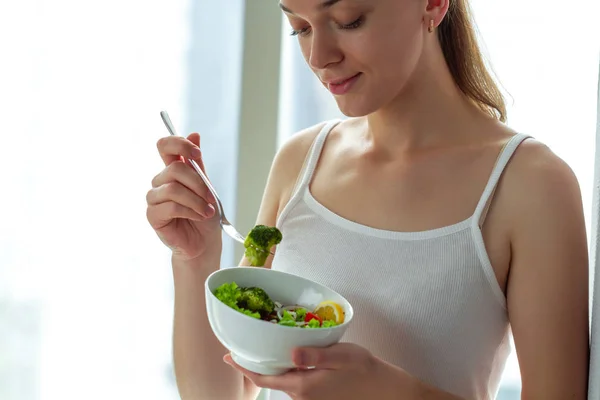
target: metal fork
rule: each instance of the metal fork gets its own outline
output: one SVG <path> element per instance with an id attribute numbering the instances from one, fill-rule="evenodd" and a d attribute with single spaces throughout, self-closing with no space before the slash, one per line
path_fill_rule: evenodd
<path id="1" fill-rule="evenodd" d="M 235 240 L 243 244 L 245 241 L 245 236 L 241 235 L 238 231 L 227 219 L 224 212 L 222 204 L 218 195 L 212 184 L 202 170 L 194 160 L 188 159 L 189 162 L 200 176 L 216 200 L 217 212 L 219 213 L 221 229 Z M 170 134 L 174 136 L 178 136 L 167 112 L 162 110 L 160 113 L 162 119 Z M 273 251 L 268 253 L 274 255 Z"/>

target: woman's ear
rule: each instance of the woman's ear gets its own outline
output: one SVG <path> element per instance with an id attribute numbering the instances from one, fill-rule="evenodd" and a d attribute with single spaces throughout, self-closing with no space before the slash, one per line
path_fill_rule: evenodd
<path id="1" fill-rule="evenodd" d="M 450 3 L 451 0 L 426 0 L 426 7 L 424 11 L 424 15 L 423 20 L 426 26 L 433 29 L 439 25 L 446 15 L 449 9 Z"/>

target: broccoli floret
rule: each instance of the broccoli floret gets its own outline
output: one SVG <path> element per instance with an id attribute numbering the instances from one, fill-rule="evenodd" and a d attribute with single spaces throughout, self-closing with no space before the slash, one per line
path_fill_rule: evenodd
<path id="1" fill-rule="evenodd" d="M 273 301 L 269 297 L 268 295 L 263 289 L 255 287 L 243 288 L 239 299 L 239 303 L 241 307 L 256 312 L 260 312 L 264 314 L 268 314 L 273 312 L 275 306 Z"/>
<path id="2" fill-rule="evenodd" d="M 270 227 L 263 225 L 256 225 L 249 233 L 246 238 L 244 243 L 245 249 L 245 255 L 252 266 L 264 266 L 267 258 L 272 247 L 280 243 L 282 239 L 282 234 L 277 227 Z"/>
<path id="3" fill-rule="evenodd" d="M 256 267 L 261 267 L 265 265 L 267 257 L 268 257 L 269 253 L 261 249 L 258 249 L 252 246 L 248 246 L 250 247 L 246 247 L 245 256 L 248 260 L 251 266 Z"/>
<path id="4" fill-rule="evenodd" d="M 251 244 L 259 248 L 270 249 L 272 246 L 280 243 L 282 239 L 282 235 L 278 228 L 261 225 L 256 225 L 249 233 L 247 237 L 247 241 Z"/>

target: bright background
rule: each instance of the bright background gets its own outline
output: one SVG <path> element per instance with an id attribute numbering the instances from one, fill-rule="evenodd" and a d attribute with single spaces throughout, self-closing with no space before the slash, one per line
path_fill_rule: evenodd
<path id="1" fill-rule="evenodd" d="M 295 39 L 284 34 L 265 36 L 265 32 L 288 33 L 274 1 L 242 0 L 219 2 L 204 0 L 105 0 L 99 3 L 68 0 L 0 0 L 0 370 L 0 400 L 177 399 L 171 367 L 172 282 L 168 254 L 145 220 L 145 194 L 162 165 L 155 148 L 156 140 L 167 133 L 159 117 L 159 110 L 167 109 L 180 132 L 201 131 L 208 171 L 233 220 L 243 229 L 250 229 L 273 151 L 294 132 L 321 120 L 340 116 L 334 104 L 300 59 Z M 472 4 L 493 68 L 513 100 L 509 107 L 509 124 L 543 141 L 568 162 L 580 178 L 589 230 L 592 204 L 600 28 L 581 14 L 596 16 L 600 10 L 598 0 L 583 0 L 577 3 L 551 0 L 543 4 L 513 0 L 473 0 Z M 514 353 L 507 367 L 498 400 L 518 400 L 520 381 Z M 239 177 L 254 167 L 247 143 L 269 143 L 258 174 L 252 183 Z M 227 239 L 222 265 L 233 266 L 240 251 Z M 281 72 L 281 78 L 261 70 L 262 64 Z"/>

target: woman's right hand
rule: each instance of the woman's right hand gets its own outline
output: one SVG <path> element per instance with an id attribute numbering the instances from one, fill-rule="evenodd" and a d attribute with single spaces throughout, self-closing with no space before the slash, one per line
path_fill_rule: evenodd
<path id="1" fill-rule="evenodd" d="M 201 255 L 213 244 L 218 244 L 221 237 L 219 221 L 214 208 L 215 200 L 201 178 L 189 163 L 184 160 L 189 159 L 195 160 L 202 170 L 206 171 L 201 158 L 199 134 L 193 133 L 187 138 L 172 136 L 161 138 L 157 143 L 158 151 L 165 164 L 165 168 L 152 180 L 152 188 L 147 194 L 147 219 L 163 243 L 173 251 L 173 255 L 183 260 L 191 260 Z"/>

